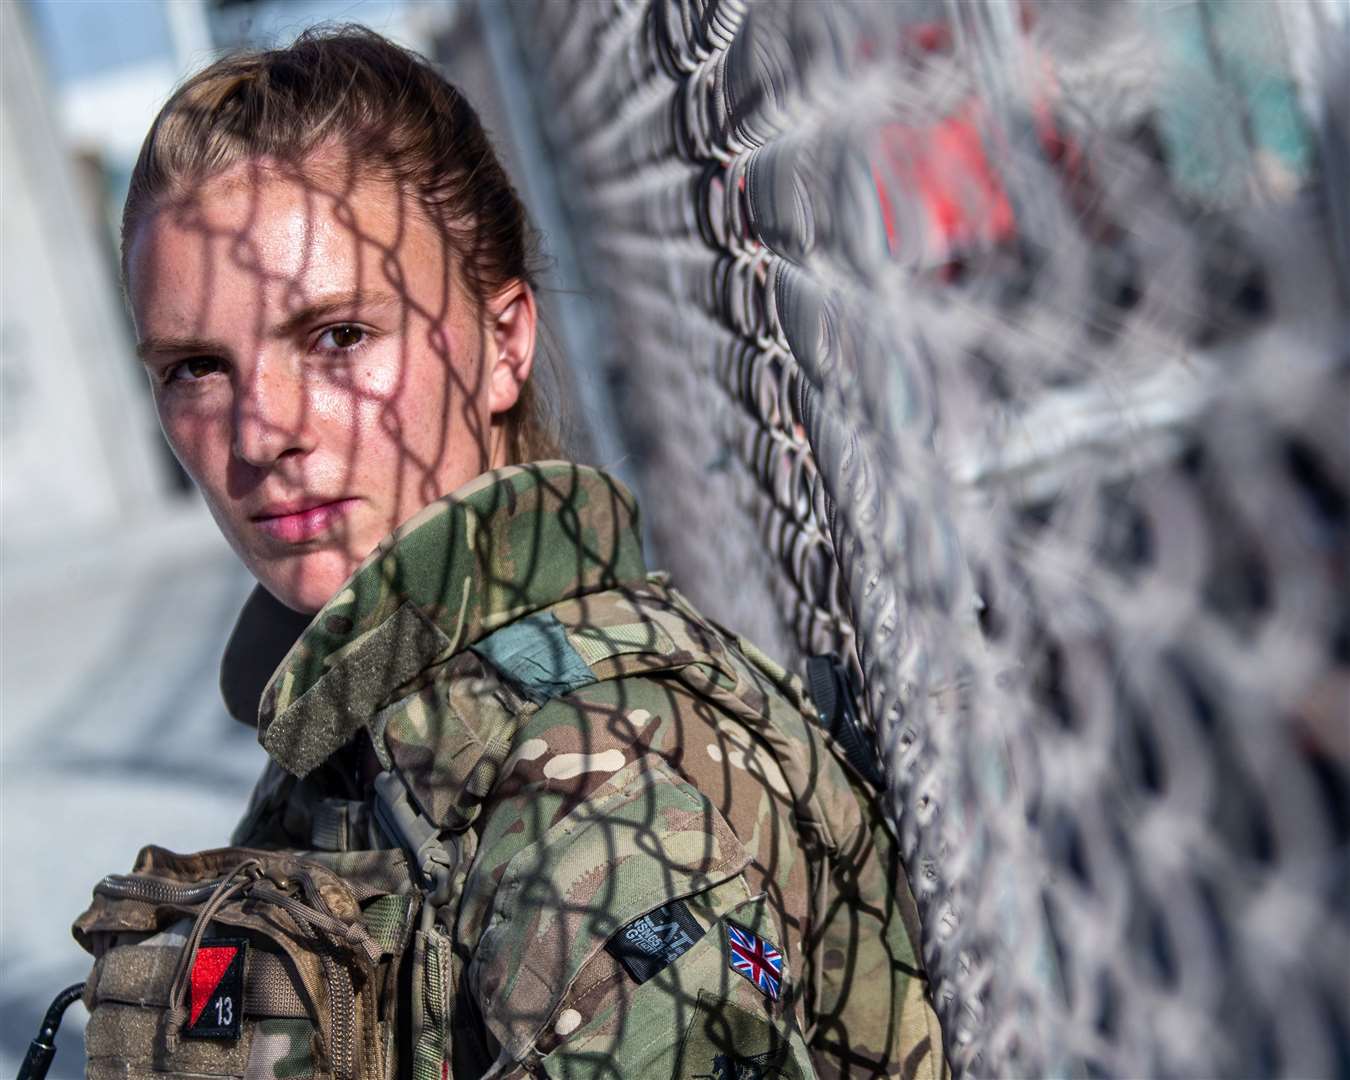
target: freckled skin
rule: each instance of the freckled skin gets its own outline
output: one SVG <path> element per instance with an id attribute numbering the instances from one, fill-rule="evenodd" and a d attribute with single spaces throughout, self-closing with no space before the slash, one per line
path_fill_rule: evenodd
<path id="1" fill-rule="evenodd" d="M 165 204 L 135 230 L 128 251 L 128 292 L 159 418 L 173 451 L 200 489 L 223 534 L 258 580 L 282 602 L 302 613 L 319 610 L 387 533 L 425 506 L 486 469 L 504 464 L 502 420 L 530 371 L 536 312 L 528 286 L 513 281 L 480 307 L 459 281 L 453 252 L 413 199 L 383 180 L 337 181 L 331 168 L 307 168 L 303 175 L 249 161 L 205 182 L 186 204 Z M 282 516 L 317 504 L 339 505 L 299 537 L 260 525 L 259 518 Z"/>

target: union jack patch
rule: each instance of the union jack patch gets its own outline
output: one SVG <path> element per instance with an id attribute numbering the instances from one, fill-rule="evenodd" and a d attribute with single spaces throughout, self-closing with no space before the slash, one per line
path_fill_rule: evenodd
<path id="1" fill-rule="evenodd" d="M 728 936 L 729 962 L 732 969 L 742 975 L 772 1000 L 778 1000 L 781 992 L 781 981 L 783 974 L 783 960 L 781 952 L 770 942 L 728 922 L 726 927 Z"/>

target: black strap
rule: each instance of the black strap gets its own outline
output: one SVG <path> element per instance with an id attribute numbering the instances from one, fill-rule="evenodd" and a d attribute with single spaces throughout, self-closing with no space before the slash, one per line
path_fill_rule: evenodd
<path id="1" fill-rule="evenodd" d="M 806 671 L 808 692 L 819 713 L 819 720 L 843 751 L 850 765 L 869 783 L 879 790 L 885 789 L 885 779 L 874 743 L 863 729 L 858 719 L 846 671 L 841 663 L 832 655 L 820 655 L 807 658 Z"/>
<path id="2" fill-rule="evenodd" d="M 85 984 L 81 983 L 67 987 L 59 993 L 48 1009 L 37 1037 L 32 1041 L 18 1073 L 18 1080 L 44 1080 L 56 1051 L 55 1037 L 66 1009 L 81 996 Z"/>

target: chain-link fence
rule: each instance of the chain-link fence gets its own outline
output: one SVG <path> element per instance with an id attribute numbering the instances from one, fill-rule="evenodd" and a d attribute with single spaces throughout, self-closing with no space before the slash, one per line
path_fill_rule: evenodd
<path id="1" fill-rule="evenodd" d="M 795 3 L 790 0 L 664 0 L 566 5 L 542 1 L 509 6 L 594 286 L 613 314 L 609 370 L 660 555 L 700 603 L 782 656 L 836 651 L 853 658 L 883 748 L 951 1061 L 965 1074 L 1344 1075 L 1350 1070 L 1348 867 L 1350 666 L 1347 264 L 1347 11 L 1334 3 Z"/>

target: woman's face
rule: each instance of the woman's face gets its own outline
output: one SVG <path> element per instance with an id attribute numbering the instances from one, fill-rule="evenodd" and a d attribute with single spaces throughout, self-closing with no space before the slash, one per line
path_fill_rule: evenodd
<path id="1" fill-rule="evenodd" d="M 302 177 L 248 163 L 204 183 L 189 206 L 164 206 L 135 230 L 128 252 L 128 285 L 138 341 L 163 429 L 179 460 L 201 490 L 222 532 L 257 579 L 285 605 L 309 613 L 323 605 L 389 531 L 427 504 L 501 461 L 502 416 L 515 402 L 532 358 L 536 311 L 528 287 L 516 282 L 480 307 L 467 293 L 441 234 L 393 184 L 372 179 L 349 186 L 324 180 L 322 169 Z"/>

